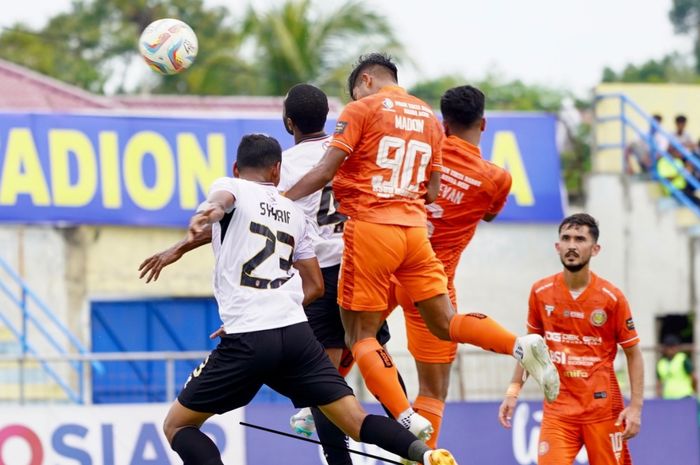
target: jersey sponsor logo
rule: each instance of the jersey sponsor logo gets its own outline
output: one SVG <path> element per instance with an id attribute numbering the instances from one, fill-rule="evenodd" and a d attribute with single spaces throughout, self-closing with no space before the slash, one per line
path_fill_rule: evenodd
<path id="1" fill-rule="evenodd" d="M 602 337 L 598 336 L 581 336 L 576 334 L 560 333 L 562 332 L 545 331 L 545 339 L 554 342 L 576 345 L 584 344 L 585 345 L 602 345 Z"/>
<path id="2" fill-rule="evenodd" d="M 589 375 L 587 371 L 583 370 L 565 370 L 564 372 L 563 370 L 564 377 L 571 378 L 577 378 L 584 379 L 589 377 Z"/>
<path id="3" fill-rule="evenodd" d="M 634 330 L 635 330 L 635 326 L 634 322 L 632 318 L 630 318 L 626 320 L 626 328 L 631 331 Z"/>
<path id="4" fill-rule="evenodd" d="M 544 308 L 547 315 L 547 317 L 551 317 L 551 316 L 555 309 L 555 306 L 553 305 L 544 305 Z"/>
<path id="5" fill-rule="evenodd" d="M 344 121 L 337 121 L 334 131 L 334 134 L 340 135 L 343 134 L 348 124 L 348 122 Z"/>
<path id="6" fill-rule="evenodd" d="M 394 106 L 394 101 L 389 98 L 385 98 L 383 101 L 382 106 L 383 104 L 384 109 L 389 110 L 393 110 Z"/>
<path id="7" fill-rule="evenodd" d="M 409 118 L 405 116 L 397 115 L 395 117 L 395 128 L 403 130 L 421 133 L 425 132 L 424 131 L 424 127 L 425 121 L 420 119 Z"/>
<path id="8" fill-rule="evenodd" d="M 539 443 L 538 450 L 538 454 L 539 456 L 543 456 L 547 454 L 550 448 L 548 442 L 546 441 L 542 441 Z"/>
<path id="9" fill-rule="evenodd" d="M 563 365 L 567 364 L 567 353 L 562 351 L 554 351 L 550 350 L 550 357 L 553 363 L 557 364 L 561 364 Z"/>
<path id="10" fill-rule="evenodd" d="M 607 313 L 602 309 L 596 309 L 591 313 L 590 317 L 590 321 L 592 325 L 599 327 L 604 325 L 607 321 Z"/>
<path id="11" fill-rule="evenodd" d="M 606 399 L 607 397 L 607 392 L 605 391 L 597 391 L 599 392 L 594 392 L 594 399 Z"/>
<path id="12" fill-rule="evenodd" d="M 564 310 L 563 312 L 563 316 L 569 318 L 585 319 L 585 316 L 584 312 L 569 310 Z"/>
<path id="13" fill-rule="evenodd" d="M 591 367 L 602 360 L 600 357 L 592 356 L 578 356 L 569 354 L 564 351 L 549 350 L 550 356 L 553 363 L 557 364 L 575 366 L 580 366 Z"/>

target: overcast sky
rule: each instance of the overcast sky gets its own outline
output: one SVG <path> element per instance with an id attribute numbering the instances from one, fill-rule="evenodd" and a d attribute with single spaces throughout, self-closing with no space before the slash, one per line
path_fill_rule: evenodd
<path id="1" fill-rule="evenodd" d="M 419 79 L 454 73 L 462 75 L 467 79 L 480 79 L 490 72 L 508 79 L 521 79 L 527 83 L 551 85 L 583 94 L 597 83 L 605 66 L 618 70 L 629 62 L 639 63 L 650 58 L 659 58 L 673 50 L 688 54 L 692 48 L 690 37 L 675 36 L 667 16 L 672 0 L 480 0 L 372 0 L 367 2 L 388 17 L 395 28 L 398 37 L 406 46 L 418 69 L 401 69 L 402 84 L 409 85 Z M 71 0 L 33 0 L 29 1 L 4 1 L 0 25 L 6 27 L 19 20 L 40 28 L 51 15 L 70 9 Z M 227 5 L 234 13 L 242 11 L 246 2 L 242 0 L 204 0 L 209 5 Z M 341 0 L 319 0 L 315 3 L 327 9 L 329 5 L 339 4 Z M 277 0 L 254 0 L 254 4 L 271 5 Z"/>

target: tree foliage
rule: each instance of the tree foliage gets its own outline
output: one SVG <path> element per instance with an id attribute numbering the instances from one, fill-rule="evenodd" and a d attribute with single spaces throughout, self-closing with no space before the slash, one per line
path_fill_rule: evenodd
<path id="1" fill-rule="evenodd" d="M 351 64 L 363 51 L 374 49 L 394 52 L 400 54 L 402 50 L 386 18 L 370 9 L 362 1 L 352 0 L 344 3 L 336 9 L 322 13 L 313 7 L 311 0 L 288 1 L 278 7 L 261 12 L 251 7 L 247 15 L 246 28 L 255 44 L 257 64 L 261 69 L 268 93 L 275 95 L 283 94 L 293 85 L 300 82 L 311 82 L 321 85 L 335 95 L 341 95 L 344 88 L 344 79 Z"/>
<path id="2" fill-rule="evenodd" d="M 671 53 L 658 60 L 654 59 L 649 60 L 639 65 L 631 64 L 626 65 L 619 73 L 607 66 L 603 71 L 602 78 L 602 82 L 654 83 L 664 83 L 668 82 L 681 83 L 691 83 L 698 82 L 698 77 L 693 67 L 687 63 L 686 58 L 677 53 Z"/>
<path id="3" fill-rule="evenodd" d="M 472 84 L 484 92 L 486 96 L 486 108 L 492 110 L 517 111 L 542 111 L 555 112 L 559 109 L 562 99 L 569 94 L 561 90 L 544 86 L 526 84 L 519 80 L 513 80 L 509 81 L 490 75 L 480 80 L 470 81 L 455 75 L 447 75 L 416 83 L 409 91 L 424 100 L 435 108 L 439 108 L 439 102 L 441 95 L 448 89 L 459 85 Z"/>
<path id="4" fill-rule="evenodd" d="M 695 68 L 696 73 L 700 73 L 700 0 L 672 0 L 672 6 L 669 14 L 669 18 L 674 27 L 675 31 L 680 34 L 692 35 L 694 44 Z"/>

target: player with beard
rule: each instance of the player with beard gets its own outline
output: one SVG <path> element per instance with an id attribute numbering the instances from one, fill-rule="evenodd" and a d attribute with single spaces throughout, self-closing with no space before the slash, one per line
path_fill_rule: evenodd
<path id="1" fill-rule="evenodd" d="M 559 239 L 555 246 L 565 270 L 540 280 L 533 285 L 530 295 L 527 325 L 529 331 L 544 336 L 561 380 L 559 395 L 555 402 L 545 405 L 539 440 L 538 465 L 571 465 L 580 449 L 585 445 L 591 465 L 628 465 L 632 463 L 626 441 L 639 433 L 643 394 L 643 363 L 638 337 L 627 301 L 623 293 L 612 284 L 589 270 L 590 259 L 600 252 L 598 224 L 592 216 L 583 213 L 566 217 L 559 226 Z M 524 370 L 518 364 L 499 411 L 499 422 L 508 429 L 523 381 Z M 622 347 L 627 360 L 631 390 L 630 403 L 625 407 L 613 366 L 618 344 Z"/>

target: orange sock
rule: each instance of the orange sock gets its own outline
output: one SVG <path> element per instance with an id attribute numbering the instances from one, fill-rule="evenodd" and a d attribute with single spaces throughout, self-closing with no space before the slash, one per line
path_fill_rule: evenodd
<path id="1" fill-rule="evenodd" d="M 430 421 L 434 429 L 430 439 L 426 443 L 430 448 L 435 449 L 437 448 L 437 443 L 445 405 L 446 404 L 438 399 L 424 396 L 418 396 L 414 402 L 413 407 L 415 411 Z"/>
<path id="2" fill-rule="evenodd" d="M 340 374 L 344 379 L 348 375 L 354 365 L 354 360 L 352 352 L 348 348 L 343 348 L 343 351 L 341 355 L 340 363 L 338 369 Z"/>
<path id="3" fill-rule="evenodd" d="M 398 372 L 391 358 L 375 338 L 368 338 L 358 341 L 352 348 L 352 354 L 361 372 L 368 390 L 388 409 L 395 418 L 399 418 L 401 414 L 410 408 L 410 404 L 404 393 L 398 380 Z"/>
<path id="4" fill-rule="evenodd" d="M 449 329 L 450 339 L 455 342 L 471 344 L 493 352 L 510 355 L 513 355 L 516 336 L 507 330 L 494 320 L 483 314 L 479 313 L 469 313 L 467 314 L 456 314 L 450 322 Z"/>

